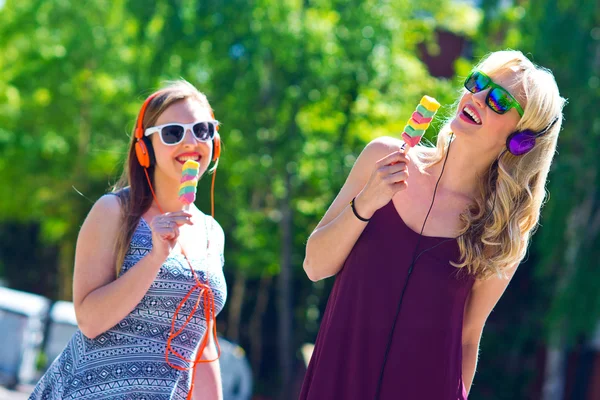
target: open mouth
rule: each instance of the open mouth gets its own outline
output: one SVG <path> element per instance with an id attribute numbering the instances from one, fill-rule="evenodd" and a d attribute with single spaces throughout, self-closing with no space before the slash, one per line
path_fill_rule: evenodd
<path id="1" fill-rule="evenodd" d="M 176 157 L 176 160 L 182 164 L 183 164 L 187 161 L 190 160 L 198 162 L 200 161 L 201 157 L 199 154 L 194 154 L 196 155 L 181 155 Z"/>
<path id="2" fill-rule="evenodd" d="M 461 115 L 465 118 L 470 122 L 479 125 L 481 125 L 481 120 L 477 113 L 472 109 L 468 106 L 465 106 L 462 111 Z"/>

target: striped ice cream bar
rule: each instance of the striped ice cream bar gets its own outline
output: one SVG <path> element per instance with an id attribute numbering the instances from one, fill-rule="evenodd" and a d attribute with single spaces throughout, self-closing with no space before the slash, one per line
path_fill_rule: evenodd
<path id="1" fill-rule="evenodd" d="M 434 98 L 424 95 L 421 100 L 415 111 L 404 128 L 402 135 L 403 140 L 411 147 L 415 146 L 420 142 L 421 138 L 427 129 L 440 106 L 440 105 Z"/>
<path id="2" fill-rule="evenodd" d="M 179 189 L 178 195 L 181 202 L 186 205 L 192 204 L 195 201 L 198 181 L 199 167 L 199 163 L 193 160 L 189 160 L 184 163 L 182 173 Z"/>

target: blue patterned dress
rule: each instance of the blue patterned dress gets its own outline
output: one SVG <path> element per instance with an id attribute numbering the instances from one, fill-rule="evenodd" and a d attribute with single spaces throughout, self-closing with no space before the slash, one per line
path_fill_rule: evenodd
<path id="1" fill-rule="evenodd" d="M 115 326 L 93 339 L 87 338 L 78 330 L 38 383 L 29 399 L 73 399 L 150 400 L 185 399 L 190 385 L 190 373 L 173 368 L 165 362 L 165 350 L 172 319 L 177 306 L 195 282 L 188 263 L 182 255 L 174 254 L 167 258 L 145 296 L 132 312 Z M 197 275 L 205 283 L 207 271 L 214 294 L 216 313 L 220 312 L 224 305 L 227 293 L 223 270 L 223 231 L 212 217 L 204 216 L 207 237 L 211 240 L 204 258 L 190 260 Z M 187 359 L 193 359 L 206 328 L 206 321 L 200 306 L 184 331 L 172 341 L 172 347 Z M 132 239 L 121 270 L 123 274 L 144 257 L 152 248 L 151 230 L 146 222 L 141 219 Z M 197 289 L 179 312 L 177 328 L 182 325 L 199 296 Z M 188 367 L 188 363 L 171 354 L 168 359 L 172 364 Z"/>

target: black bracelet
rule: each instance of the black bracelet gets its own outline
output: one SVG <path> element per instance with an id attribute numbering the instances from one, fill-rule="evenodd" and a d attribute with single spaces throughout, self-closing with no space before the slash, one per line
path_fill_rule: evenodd
<path id="1" fill-rule="evenodd" d="M 355 208 L 355 203 L 354 205 L 355 198 L 353 198 L 350 203 L 352 210 L 355 216 L 360 220 L 364 222 L 366 222 L 370 221 L 370 219 L 364 218 L 359 215 Z"/>

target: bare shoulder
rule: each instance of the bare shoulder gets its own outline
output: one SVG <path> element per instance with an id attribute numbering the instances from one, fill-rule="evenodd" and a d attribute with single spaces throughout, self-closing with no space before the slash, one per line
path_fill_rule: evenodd
<path id="1" fill-rule="evenodd" d="M 112 243 L 111 237 L 116 237 L 121 221 L 121 203 L 117 196 L 113 195 L 104 195 L 93 205 L 86 218 L 80 232 L 80 239 L 96 241 L 97 237 L 104 237 L 108 243 Z"/>
<path id="2" fill-rule="evenodd" d="M 88 215 L 88 219 L 90 217 L 96 218 L 96 217 L 109 223 L 115 221 L 120 220 L 121 216 L 121 203 L 117 195 L 110 194 L 106 194 L 99 198 L 93 206 Z"/>
<path id="3" fill-rule="evenodd" d="M 404 143 L 401 139 L 394 138 L 389 136 L 384 136 L 374 139 L 368 143 L 363 152 L 368 155 L 377 159 L 378 160 L 394 152 L 401 150 Z"/>
<path id="4" fill-rule="evenodd" d="M 394 152 L 404 150 L 405 142 L 401 139 L 388 136 L 383 136 L 375 139 L 368 143 L 364 151 L 369 156 L 376 159 L 376 161 Z M 416 146 L 404 154 L 409 163 L 414 165 L 408 169 L 415 168 L 421 170 L 422 160 L 430 157 L 435 151 L 435 149 L 422 146 Z"/>
<path id="5" fill-rule="evenodd" d="M 107 275 L 114 272 L 113 268 L 115 260 L 115 245 L 118 234 L 121 227 L 121 204 L 116 195 L 104 195 L 93 205 L 86 218 L 79 232 L 76 249 L 75 260 L 75 267 L 76 277 L 80 275 L 82 271 L 92 269 L 96 270 L 96 274 L 99 270 L 105 271 Z M 105 267 L 100 269 L 99 265 Z"/>
<path id="6" fill-rule="evenodd" d="M 91 208 L 78 234 L 75 256 L 73 295 L 73 300 L 77 307 L 90 292 L 106 284 L 115 279 L 116 252 L 115 247 L 118 234 L 121 227 L 121 204 L 116 195 L 103 195 Z"/>
<path id="7" fill-rule="evenodd" d="M 379 161 L 393 153 L 400 151 L 402 149 L 403 141 L 387 136 L 383 136 L 372 140 L 363 149 L 357 159 L 351 171 L 341 192 L 345 189 L 349 189 L 351 196 L 348 200 L 359 193 L 367 182 L 374 168 Z"/>

